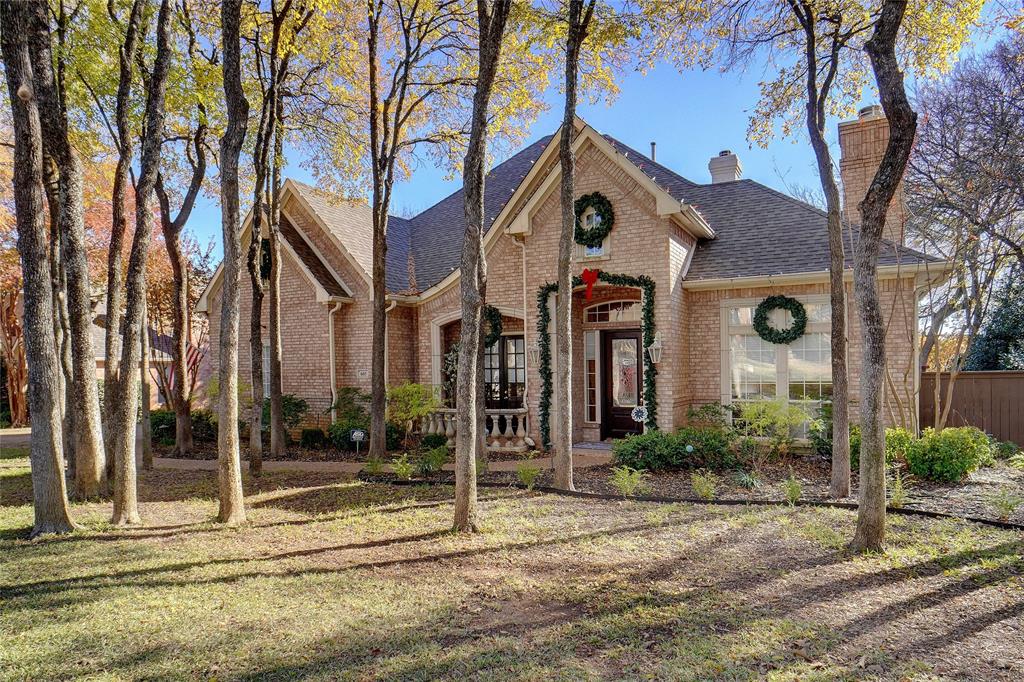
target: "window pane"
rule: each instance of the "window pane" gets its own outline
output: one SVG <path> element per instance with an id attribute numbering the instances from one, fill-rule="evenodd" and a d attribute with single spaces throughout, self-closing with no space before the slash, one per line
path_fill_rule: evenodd
<path id="1" fill-rule="evenodd" d="M 729 324 L 732 326 L 751 326 L 753 322 L 753 312 L 754 308 L 749 306 L 729 308 Z"/>
<path id="2" fill-rule="evenodd" d="M 615 407 L 626 408 L 635 407 L 638 403 L 638 363 L 637 342 L 633 339 L 614 339 L 611 343 L 612 402 Z"/>
<path id="3" fill-rule="evenodd" d="M 830 335 L 825 332 L 814 332 L 806 334 L 788 346 L 789 398 L 795 400 L 818 400 L 831 396 L 832 391 Z"/>
<path id="4" fill-rule="evenodd" d="M 756 335 L 748 334 L 732 334 L 730 338 L 730 367 L 732 394 L 734 400 L 761 398 L 765 397 L 774 398 L 776 394 L 776 348 Z"/>
<path id="5" fill-rule="evenodd" d="M 586 332 L 584 336 L 585 344 L 585 377 L 586 421 L 597 422 L 597 332 Z"/>

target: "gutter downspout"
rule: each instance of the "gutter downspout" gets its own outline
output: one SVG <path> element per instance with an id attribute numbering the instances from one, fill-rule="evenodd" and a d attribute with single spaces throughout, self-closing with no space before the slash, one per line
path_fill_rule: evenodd
<path id="1" fill-rule="evenodd" d="M 336 421 L 336 407 L 337 398 L 336 375 L 336 356 L 334 326 L 334 316 L 340 309 L 342 301 L 335 301 L 329 310 L 328 329 L 329 337 L 330 377 L 331 406 L 330 411 L 332 424 Z"/>
<path id="2" fill-rule="evenodd" d="M 524 386 L 523 401 L 524 406 L 527 406 L 527 400 L 529 396 L 529 349 L 526 319 L 527 321 L 527 306 L 528 302 L 527 289 L 526 252 L 525 238 L 518 238 L 513 236 L 512 241 L 521 249 L 522 257 L 522 285 L 523 305 L 524 345 L 526 352 L 524 355 L 524 372 L 526 379 Z"/>
<path id="3" fill-rule="evenodd" d="M 388 382 L 389 358 L 388 347 L 389 349 L 389 326 L 387 323 L 387 316 L 397 305 L 398 301 L 392 297 L 385 308 L 385 325 L 384 342 L 385 346 L 384 367 L 385 386 Z M 388 301 L 387 296 L 384 301 Z"/>

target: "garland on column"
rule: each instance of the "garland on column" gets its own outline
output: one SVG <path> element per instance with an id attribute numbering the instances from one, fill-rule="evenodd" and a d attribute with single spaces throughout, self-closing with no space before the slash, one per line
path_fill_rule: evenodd
<path id="1" fill-rule="evenodd" d="M 643 398 L 647 411 L 646 426 L 651 429 L 657 429 L 656 367 L 651 361 L 646 350 L 655 340 L 654 302 L 655 284 L 651 277 L 643 276 L 636 277 L 599 271 L 598 279 L 612 286 L 636 287 L 642 289 L 642 346 L 641 353 L 644 364 L 644 377 Z M 537 296 L 538 314 L 537 330 L 540 353 L 540 364 L 539 371 L 542 383 L 539 404 L 539 427 L 543 446 L 548 449 L 551 445 L 550 428 L 550 411 L 553 388 L 552 381 L 550 337 L 548 331 L 550 320 L 548 301 L 550 295 L 558 290 L 558 283 L 545 283 L 539 288 Z M 573 278 L 573 288 L 583 286 L 584 282 L 579 275 Z"/>
<path id="2" fill-rule="evenodd" d="M 484 338 L 484 347 L 488 348 L 499 341 L 503 333 L 503 324 L 501 312 L 495 307 L 491 305 L 484 305 L 482 311 L 482 318 L 488 325 L 488 331 Z"/>

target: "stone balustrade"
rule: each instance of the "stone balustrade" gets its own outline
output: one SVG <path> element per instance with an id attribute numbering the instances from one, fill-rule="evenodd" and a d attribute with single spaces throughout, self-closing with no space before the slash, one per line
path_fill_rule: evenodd
<path id="1" fill-rule="evenodd" d="M 528 412 L 527 408 L 516 408 L 512 409 L 486 409 L 487 449 L 491 451 L 520 452 L 529 450 L 535 447 L 533 439 L 529 437 Z M 449 446 L 454 446 L 457 430 L 457 411 L 452 408 L 441 408 L 420 421 L 420 430 L 422 434 L 442 434 L 447 436 Z"/>

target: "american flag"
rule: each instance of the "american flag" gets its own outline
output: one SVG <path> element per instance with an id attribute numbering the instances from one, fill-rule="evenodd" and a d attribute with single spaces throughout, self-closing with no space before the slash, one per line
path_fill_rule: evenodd
<path id="1" fill-rule="evenodd" d="M 150 327 L 149 332 L 150 349 L 155 351 L 159 351 L 169 356 L 173 356 L 174 345 L 172 337 L 159 333 Z M 186 375 L 194 374 L 205 354 L 205 350 L 191 343 L 186 343 L 185 363 L 186 367 Z M 170 364 L 168 378 L 170 385 L 174 385 L 175 378 L 173 364 Z"/>

